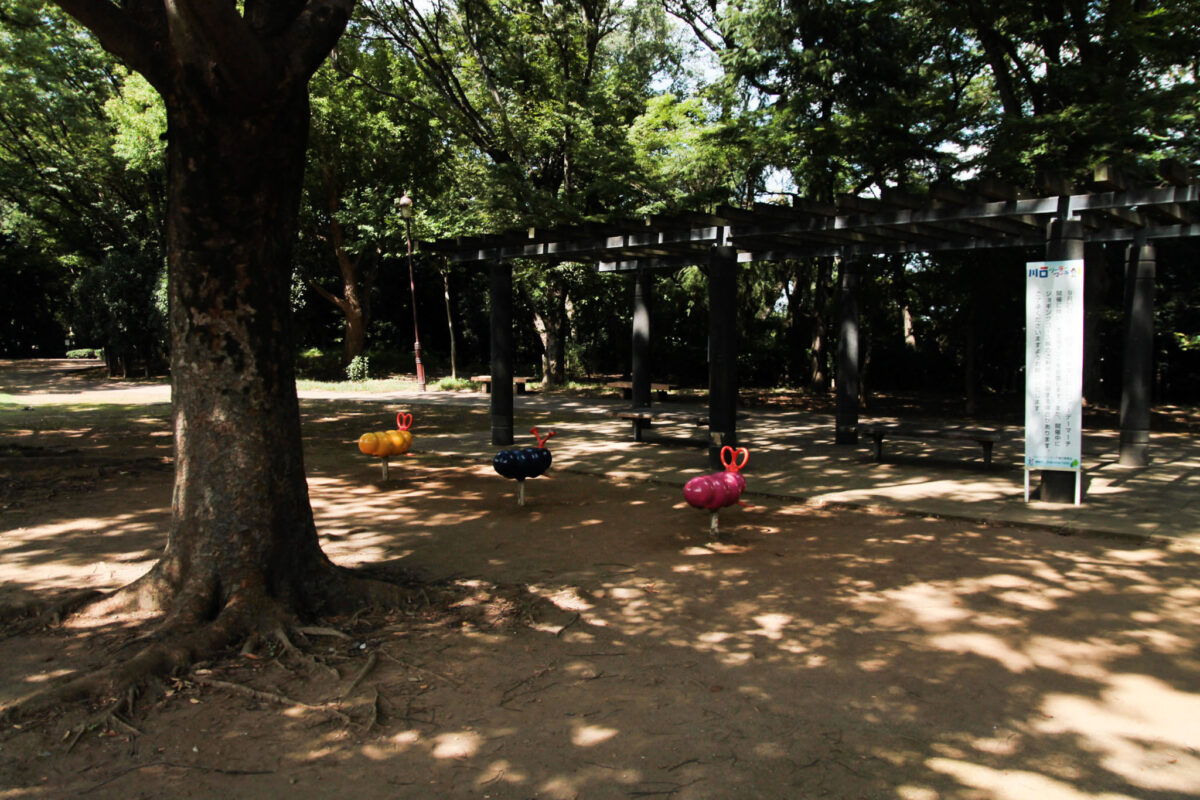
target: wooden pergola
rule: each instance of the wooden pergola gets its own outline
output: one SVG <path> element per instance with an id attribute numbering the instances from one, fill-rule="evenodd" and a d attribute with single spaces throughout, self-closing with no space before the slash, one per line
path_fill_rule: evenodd
<path id="1" fill-rule="evenodd" d="M 634 274 L 632 366 L 633 405 L 650 407 L 649 308 L 652 270 L 705 265 L 709 281 L 709 461 L 716 467 L 721 446 L 736 443 L 736 270 L 739 263 L 820 257 L 838 258 L 841 291 L 836 379 L 837 409 L 836 442 L 857 443 L 857 397 L 859 389 L 858 288 L 866 259 L 874 255 L 1008 248 L 1043 248 L 1047 260 L 1083 259 L 1087 243 L 1127 243 L 1125 360 L 1121 420 L 1121 463 L 1145 464 L 1148 456 L 1156 242 L 1200 235 L 1200 185 L 1176 161 L 1159 164 L 1160 183 L 1136 186 L 1108 167 L 1097 168 L 1086 187 L 1048 180 L 1034 192 L 983 180 L 964 187 L 937 186 L 921 197 L 885 189 L 878 199 L 845 195 L 831 205 L 796 197 L 791 206 L 757 204 L 753 209 L 723 207 L 712 213 L 691 212 L 624 221 L 533 229 L 485 236 L 445 239 L 425 244 L 423 248 L 444 254 L 452 263 L 487 265 L 491 273 L 492 440 L 498 446 L 512 443 L 512 260 L 523 259 L 547 263 L 588 262 L 601 272 L 626 272 Z"/>

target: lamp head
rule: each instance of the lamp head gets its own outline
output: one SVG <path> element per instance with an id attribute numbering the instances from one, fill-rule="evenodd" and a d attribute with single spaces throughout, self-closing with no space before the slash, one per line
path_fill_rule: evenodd
<path id="1" fill-rule="evenodd" d="M 412 200 L 406 193 L 396 201 L 396 204 L 399 209 L 401 216 L 406 219 L 412 218 Z"/>

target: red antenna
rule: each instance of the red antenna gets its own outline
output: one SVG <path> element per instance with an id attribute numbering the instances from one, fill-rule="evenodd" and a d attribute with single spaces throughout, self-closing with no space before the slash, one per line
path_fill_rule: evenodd
<path id="1" fill-rule="evenodd" d="M 547 441 L 552 437 L 556 435 L 556 431 L 552 430 L 550 431 L 543 437 L 539 435 L 538 429 L 535 425 L 530 431 L 534 435 L 538 448 L 544 448 Z"/>

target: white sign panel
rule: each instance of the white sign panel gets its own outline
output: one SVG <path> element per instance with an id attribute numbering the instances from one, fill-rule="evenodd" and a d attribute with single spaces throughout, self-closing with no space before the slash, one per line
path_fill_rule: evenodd
<path id="1" fill-rule="evenodd" d="M 1084 309 L 1084 260 L 1027 262 L 1026 309 L 1026 392 L 1025 415 L 1025 469 L 1079 470 L 1081 458 Z"/>

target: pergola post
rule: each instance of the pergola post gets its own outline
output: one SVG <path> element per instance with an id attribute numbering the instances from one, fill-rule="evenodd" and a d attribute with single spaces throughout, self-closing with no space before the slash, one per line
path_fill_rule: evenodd
<path id="1" fill-rule="evenodd" d="M 737 446 L 736 411 L 738 391 L 736 364 L 737 360 L 736 320 L 737 268 L 737 249 L 726 246 L 712 246 L 708 260 L 709 306 L 709 460 L 712 469 L 721 469 L 720 453 L 723 446 Z"/>
<path id="2" fill-rule="evenodd" d="M 513 329 L 512 268 L 509 262 L 494 261 L 490 263 L 489 287 L 490 309 L 490 370 L 491 384 L 490 403 L 491 425 L 491 441 L 493 445 L 510 445 L 514 442 L 513 389 Z"/>
<path id="3" fill-rule="evenodd" d="M 839 329 L 835 380 L 836 390 L 836 411 L 835 444 L 858 444 L 858 404 L 860 385 L 859 298 L 861 263 L 855 260 L 843 258 L 840 264 Z"/>
<path id="4" fill-rule="evenodd" d="M 632 403 L 634 407 L 648 408 L 651 404 L 650 347 L 651 324 L 650 305 L 652 301 L 653 281 L 651 273 L 648 269 L 638 268 L 634 274 L 631 365 Z"/>
<path id="5" fill-rule="evenodd" d="M 1156 249 L 1154 245 L 1141 240 L 1129 246 L 1125 275 L 1125 317 L 1122 392 L 1120 412 L 1120 464 L 1128 466 L 1145 466 L 1149 461 L 1150 408 L 1153 353 L 1153 336 L 1154 286 L 1156 271 Z"/>
<path id="6" fill-rule="evenodd" d="M 1045 257 L 1047 261 L 1084 260 L 1085 256 L 1082 221 L 1075 219 L 1065 219 L 1060 217 L 1053 220 L 1048 227 Z M 1076 480 L 1082 481 L 1082 473 L 1054 470 L 1041 470 L 1040 475 L 1040 491 L 1039 496 L 1042 501 L 1064 503 L 1075 503 Z"/>

